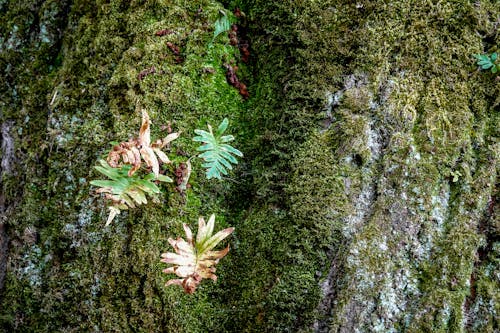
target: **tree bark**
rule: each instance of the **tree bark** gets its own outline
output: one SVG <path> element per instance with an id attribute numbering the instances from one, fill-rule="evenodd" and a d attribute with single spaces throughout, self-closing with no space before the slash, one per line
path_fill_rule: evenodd
<path id="1" fill-rule="evenodd" d="M 500 3 L 496 1 L 310 1 L 82 1 L 0 1 L 0 42 L 2 150 L 0 208 L 0 326 L 10 331 L 285 332 L 495 332 L 499 330 L 500 305 L 500 230 L 498 182 L 500 167 L 500 88 L 498 75 L 478 68 L 474 55 L 499 52 Z M 115 143 L 138 135 L 142 107 L 150 112 L 153 139 L 164 137 L 168 127 L 183 133 L 166 152 L 174 162 L 163 170 L 175 179 L 175 170 L 191 156 L 194 165 L 189 188 L 182 194 L 167 184 L 152 202 L 122 213 L 106 228 L 106 202 L 88 182 L 101 177 L 93 168 Z M 163 286 L 170 277 L 161 273 L 160 253 L 170 251 L 167 239 L 183 236 L 183 222 L 194 227 L 199 216 L 206 216 L 217 214 L 217 231 L 229 226 L 236 227 L 228 242 L 232 250 L 217 266 L 218 282 L 203 281 L 194 295 L 184 295 L 181 288 Z M 226 116 L 244 158 L 223 182 L 205 180 L 193 138 L 195 129 L 218 125 Z M 227 33 L 214 35 L 217 20 L 227 15 L 235 26 Z"/>

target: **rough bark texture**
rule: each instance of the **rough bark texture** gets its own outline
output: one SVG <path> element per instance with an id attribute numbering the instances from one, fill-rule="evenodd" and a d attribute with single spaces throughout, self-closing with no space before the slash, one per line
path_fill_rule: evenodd
<path id="1" fill-rule="evenodd" d="M 500 229 L 498 179 L 500 168 L 500 83 L 493 73 L 478 70 L 473 55 L 496 51 L 500 44 L 500 3 L 496 1 L 222 1 L 199 0 L 111 1 L 58 0 L 0 1 L 0 118 L 1 122 L 0 265 L 0 326 L 10 332 L 126 331 L 162 332 L 498 332 L 500 324 Z M 191 186 L 183 196 L 167 185 L 155 202 L 121 214 L 105 229 L 106 206 L 88 182 L 100 177 L 92 168 L 114 141 L 124 141 L 138 132 L 141 108 L 146 108 L 152 117 L 152 138 L 163 137 L 167 123 L 184 134 L 172 145 L 170 173 L 196 151 L 192 130 L 229 118 L 236 145 L 246 156 L 227 181 L 206 181 L 198 160 L 194 159 Z M 194 226 L 199 216 L 218 215 L 218 228 L 234 226 L 230 253 L 218 264 L 218 283 L 203 282 L 194 295 L 184 295 L 180 287 L 163 287 L 168 278 L 161 273 L 160 253 L 170 250 L 166 239 L 182 235 L 182 222 Z M 223 10 L 239 23 L 240 51 L 225 33 L 213 40 L 214 23 Z M 237 82 L 247 85 L 250 98 L 227 82 L 226 71 L 237 66 Z M 238 6 L 244 14 L 238 18 L 229 14 Z M 250 58 L 243 50 L 250 40 Z"/>

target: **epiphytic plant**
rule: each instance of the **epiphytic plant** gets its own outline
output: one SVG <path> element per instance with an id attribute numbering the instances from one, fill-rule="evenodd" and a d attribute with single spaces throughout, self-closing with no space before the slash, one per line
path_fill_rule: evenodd
<path id="1" fill-rule="evenodd" d="M 492 73 L 497 73 L 500 69 L 500 65 L 498 55 L 495 51 L 494 53 L 490 54 L 482 54 L 484 55 L 477 54 L 473 56 L 477 59 L 477 65 L 486 70 L 490 69 Z"/>
<path id="2" fill-rule="evenodd" d="M 225 12 L 221 11 L 222 16 L 220 16 L 214 24 L 214 32 L 213 37 L 211 43 L 213 43 L 217 37 L 221 34 L 230 30 L 232 24 L 231 19 Z"/>
<path id="3" fill-rule="evenodd" d="M 142 109 L 142 123 L 138 137 L 114 146 L 108 155 L 106 161 L 100 160 L 100 166 L 96 166 L 95 169 L 110 179 L 106 180 L 97 180 L 91 181 L 91 185 L 100 187 L 96 192 L 105 194 L 105 198 L 111 200 L 109 207 L 110 212 L 105 226 L 110 224 L 116 215 L 123 210 L 147 203 L 146 195 L 153 195 L 161 192 L 155 182 L 170 182 L 174 181 L 170 177 L 160 174 L 160 161 L 163 163 L 170 163 L 168 156 L 161 150 L 178 137 L 180 133 L 171 133 L 166 137 L 151 143 L 150 132 L 150 121 L 148 113 Z M 144 160 L 146 168 L 143 172 L 137 172 L 142 167 L 142 160 Z"/>
<path id="4" fill-rule="evenodd" d="M 164 163 L 171 163 L 168 157 L 161 149 L 168 145 L 169 143 L 179 137 L 180 133 L 172 133 L 162 139 L 157 140 L 153 143 L 151 143 L 150 132 L 150 121 L 148 113 L 144 110 L 142 110 L 142 123 L 138 137 L 114 146 L 112 150 L 109 154 L 107 160 L 110 166 L 115 168 L 120 166 L 120 159 L 125 164 L 130 164 L 132 167 L 129 172 L 129 176 L 133 175 L 141 166 L 141 156 L 148 167 L 152 168 L 153 173 L 157 176 L 159 175 L 159 160 Z"/>
<path id="5" fill-rule="evenodd" d="M 100 166 L 95 166 L 96 170 L 110 179 L 104 180 L 92 180 L 91 184 L 98 187 L 96 193 L 102 193 L 112 202 L 108 207 L 110 211 L 107 221 L 106 226 L 123 210 L 147 203 L 147 196 L 152 196 L 161 192 L 157 182 L 173 182 L 171 178 L 160 173 L 160 163 L 171 163 L 168 157 L 161 149 L 178 137 L 180 133 L 172 133 L 163 139 L 151 143 L 150 134 L 150 121 L 147 112 L 143 110 L 139 137 L 116 145 L 108 155 L 107 160 L 99 160 Z M 215 220 L 215 215 L 212 215 L 206 224 L 203 216 L 199 218 L 197 235 L 195 240 L 190 228 L 184 223 L 186 240 L 179 238 L 175 240 L 169 237 L 168 241 L 176 253 L 163 253 L 161 262 L 174 265 L 163 270 L 163 272 L 176 274 L 181 279 L 170 279 L 165 285 L 179 285 L 183 287 L 186 293 L 192 294 L 203 279 L 217 280 L 215 264 L 229 252 L 229 246 L 222 250 L 217 251 L 213 250 L 220 242 L 233 232 L 235 228 L 227 228 L 213 235 Z M 197 136 L 192 139 L 203 144 L 197 150 L 203 152 L 198 156 L 206 162 L 202 164 L 206 169 L 207 178 L 220 178 L 228 173 L 226 169 L 232 170 L 231 164 L 237 164 L 236 156 L 244 156 L 241 152 L 226 143 L 235 139 L 230 135 L 223 135 L 228 125 L 228 120 L 224 119 L 214 135 L 211 125 L 208 126 L 209 131 L 195 130 Z M 191 165 L 189 160 L 176 170 L 177 189 L 183 194 L 188 188 L 187 184 L 191 171 Z M 145 163 L 146 168 L 141 168 L 143 159 Z"/>
<path id="6" fill-rule="evenodd" d="M 163 270 L 164 273 L 171 274 L 175 274 L 181 279 L 172 279 L 166 282 L 166 286 L 175 285 L 179 285 L 183 287 L 186 293 L 192 294 L 203 279 L 209 278 L 215 281 L 217 280 L 215 264 L 229 252 L 229 246 L 222 250 L 218 251 L 212 251 L 220 242 L 234 231 L 234 228 L 227 228 L 213 235 L 215 219 L 215 215 L 213 213 L 206 225 L 204 218 L 200 217 L 198 223 L 198 232 L 195 240 L 191 230 L 186 224 L 183 225 L 186 236 L 186 240 L 179 238 L 175 240 L 169 237 L 168 241 L 174 249 L 175 253 L 170 252 L 161 254 L 161 262 L 174 265 Z"/>
<path id="7" fill-rule="evenodd" d="M 160 165 L 158 159 L 164 163 L 170 163 L 169 157 L 161 150 L 180 135 L 176 133 L 169 134 L 166 138 L 151 143 L 150 134 L 150 121 L 147 112 L 143 110 L 139 137 L 116 145 L 108 155 L 107 160 L 100 160 L 96 170 L 110 179 L 90 181 L 91 185 L 99 187 L 96 192 L 104 194 L 111 203 L 108 207 L 110 212 L 106 223 L 106 227 L 123 210 L 147 203 L 147 196 L 152 196 L 161 192 L 157 182 L 173 182 L 171 178 L 160 173 Z M 229 252 L 229 246 L 222 250 L 213 250 L 220 242 L 233 232 L 235 228 L 227 228 L 213 235 L 216 215 L 212 214 L 207 224 L 202 216 L 198 222 L 198 232 L 195 240 L 189 226 L 183 225 L 187 240 L 180 238 L 167 240 L 176 252 L 163 252 L 161 262 L 173 265 L 163 270 L 164 273 L 177 275 L 180 279 L 171 279 L 166 282 L 166 286 L 173 285 L 181 285 L 186 293 L 192 294 L 203 279 L 217 280 L 215 265 Z M 236 164 L 237 160 L 233 155 L 242 156 L 241 152 L 226 143 L 235 139 L 230 135 L 222 136 L 228 125 L 228 120 L 224 119 L 214 134 L 210 125 L 208 125 L 209 132 L 201 130 L 194 130 L 197 135 L 193 140 L 202 143 L 198 150 L 204 152 L 198 156 L 206 161 L 203 165 L 206 169 L 207 178 L 221 178 L 221 174 L 227 175 L 227 169 L 232 169 L 231 163 Z M 177 189 L 182 193 L 187 190 L 187 184 L 191 171 L 191 165 L 189 160 L 176 170 Z M 147 167 L 141 169 L 143 159 Z"/>
<path id="8" fill-rule="evenodd" d="M 161 192 L 154 181 L 167 182 L 172 182 L 172 179 L 164 175 L 155 176 L 153 172 L 142 177 L 135 173 L 130 176 L 131 165 L 124 165 L 116 168 L 112 167 L 104 160 L 99 160 L 100 166 L 95 166 L 95 169 L 111 180 L 94 180 L 89 183 L 100 188 L 95 192 L 100 193 L 104 193 L 106 198 L 112 201 L 108 207 L 110 211 L 106 224 L 106 226 L 110 224 L 116 215 L 117 215 L 123 210 L 147 203 L 146 195 L 153 195 Z"/>
<path id="9" fill-rule="evenodd" d="M 235 140 L 232 135 L 223 135 L 227 128 L 229 123 L 226 117 L 219 126 L 215 134 L 213 132 L 212 127 L 208 125 L 209 132 L 202 130 L 196 128 L 195 133 L 199 135 L 195 137 L 192 140 L 203 143 L 197 150 L 203 152 L 198 156 L 206 162 L 201 165 L 206 169 L 206 175 L 208 179 L 215 178 L 221 179 L 223 175 L 227 175 L 228 173 L 227 169 L 232 170 L 231 164 L 237 164 L 238 162 L 234 155 L 241 157 L 244 155 L 239 150 L 227 144 L 229 142 Z"/>

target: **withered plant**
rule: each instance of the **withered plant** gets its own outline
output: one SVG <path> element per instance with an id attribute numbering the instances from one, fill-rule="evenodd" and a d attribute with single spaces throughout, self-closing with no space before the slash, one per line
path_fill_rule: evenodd
<path id="1" fill-rule="evenodd" d="M 170 163 L 171 161 L 168 157 L 161 149 L 168 145 L 172 141 L 179 137 L 180 132 L 170 134 L 165 138 L 156 140 L 154 143 L 151 143 L 150 132 L 150 121 L 148 113 L 144 110 L 142 110 L 142 123 L 138 137 L 114 146 L 112 150 L 109 154 L 107 160 L 110 166 L 115 168 L 120 166 L 122 164 L 130 164 L 132 167 L 129 172 L 129 176 L 133 175 L 141 166 L 141 156 L 146 164 L 146 166 L 151 168 L 156 177 L 159 175 L 159 160 L 164 163 Z"/>
<path id="2" fill-rule="evenodd" d="M 180 133 L 172 133 L 164 138 L 151 143 L 150 132 L 150 121 L 148 113 L 142 109 L 142 124 L 139 133 L 139 137 L 115 145 L 109 154 L 106 161 L 100 160 L 100 166 L 95 166 L 95 169 L 110 179 L 106 180 L 97 180 L 91 181 L 91 185 L 100 187 L 96 192 L 105 194 L 105 198 L 111 201 L 108 207 L 110 211 L 106 224 L 106 226 L 112 222 L 115 216 L 123 210 L 147 203 L 147 195 L 152 196 L 161 192 L 155 182 L 172 182 L 172 179 L 160 173 L 160 161 L 163 163 L 171 163 L 170 159 L 161 149 L 169 145 L 169 143 L 177 138 Z M 137 172 L 142 166 L 142 159 L 145 163 L 145 167 L 142 172 Z"/>
<path id="3" fill-rule="evenodd" d="M 197 287 L 203 279 L 208 279 L 217 280 L 215 264 L 229 252 L 229 246 L 222 250 L 218 251 L 212 251 L 220 242 L 234 231 L 234 228 L 227 228 L 213 235 L 215 219 L 215 215 L 213 213 L 206 224 L 203 217 L 200 217 L 198 223 L 198 232 L 195 240 L 191 230 L 186 224 L 183 225 L 186 236 L 186 240 L 179 238 L 175 240 L 169 237 L 168 241 L 174 249 L 175 253 L 170 252 L 161 254 L 161 262 L 174 265 L 163 270 L 164 273 L 171 274 L 175 274 L 181 279 L 172 279 L 166 282 L 166 286 L 175 285 L 179 285 L 183 287 L 185 292 L 189 294 L 194 293 Z"/>

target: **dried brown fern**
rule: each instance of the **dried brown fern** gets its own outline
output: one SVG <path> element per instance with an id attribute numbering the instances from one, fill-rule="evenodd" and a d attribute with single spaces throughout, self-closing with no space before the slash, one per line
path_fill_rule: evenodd
<path id="1" fill-rule="evenodd" d="M 122 164 L 129 164 L 133 166 L 129 171 L 129 176 L 131 176 L 141 167 L 141 157 L 145 162 L 147 167 L 151 168 L 157 178 L 159 174 L 159 160 L 164 163 L 171 163 L 168 157 L 161 149 L 168 145 L 169 143 L 179 137 L 180 132 L 170 134 L 165 138 L 157 140 L 153 143 L 151 143 L 150 132 L 150 119 L 148 114 L 143 108 L 142 113 L 142 123 L 138 138 L 130 139 L 129 141 L 123 142 L 113 147 L 107 158 L 107 161 L 111 167 L 117 168 Z"/>
<path id="2" fill-rule="evenodd" d="M 181 238 L 175 240 L 169 237 L 168 241 L 175 251 L 175 253 L 168 252 L 161 255 L 161 262 L 169 264 L 173 264 L 173 266 L 163 270 L 164 273 L 171 274 L 175 274 L 182 278 L 168 280 L 165 286 L 174 285 L 179 285 L 183 287 L 186 293 L 193 294 L 200 282 L 205 278 L 209 278 L 215 281 L 218 277 L 214 274 L 217 268 L 213 267 L 229 252 L 229 246 L 222 250 L 218 251 L 212 251 L 220 242 L 234 231 L 234 228 L 227 228 L 213 235 L 215 216 L 213 213 L 206 225 L 204 218 L 199 217 L 198 233 L 195 241 L 191 230 L 185 223 L 184 226 L 187 241 Z"/>

